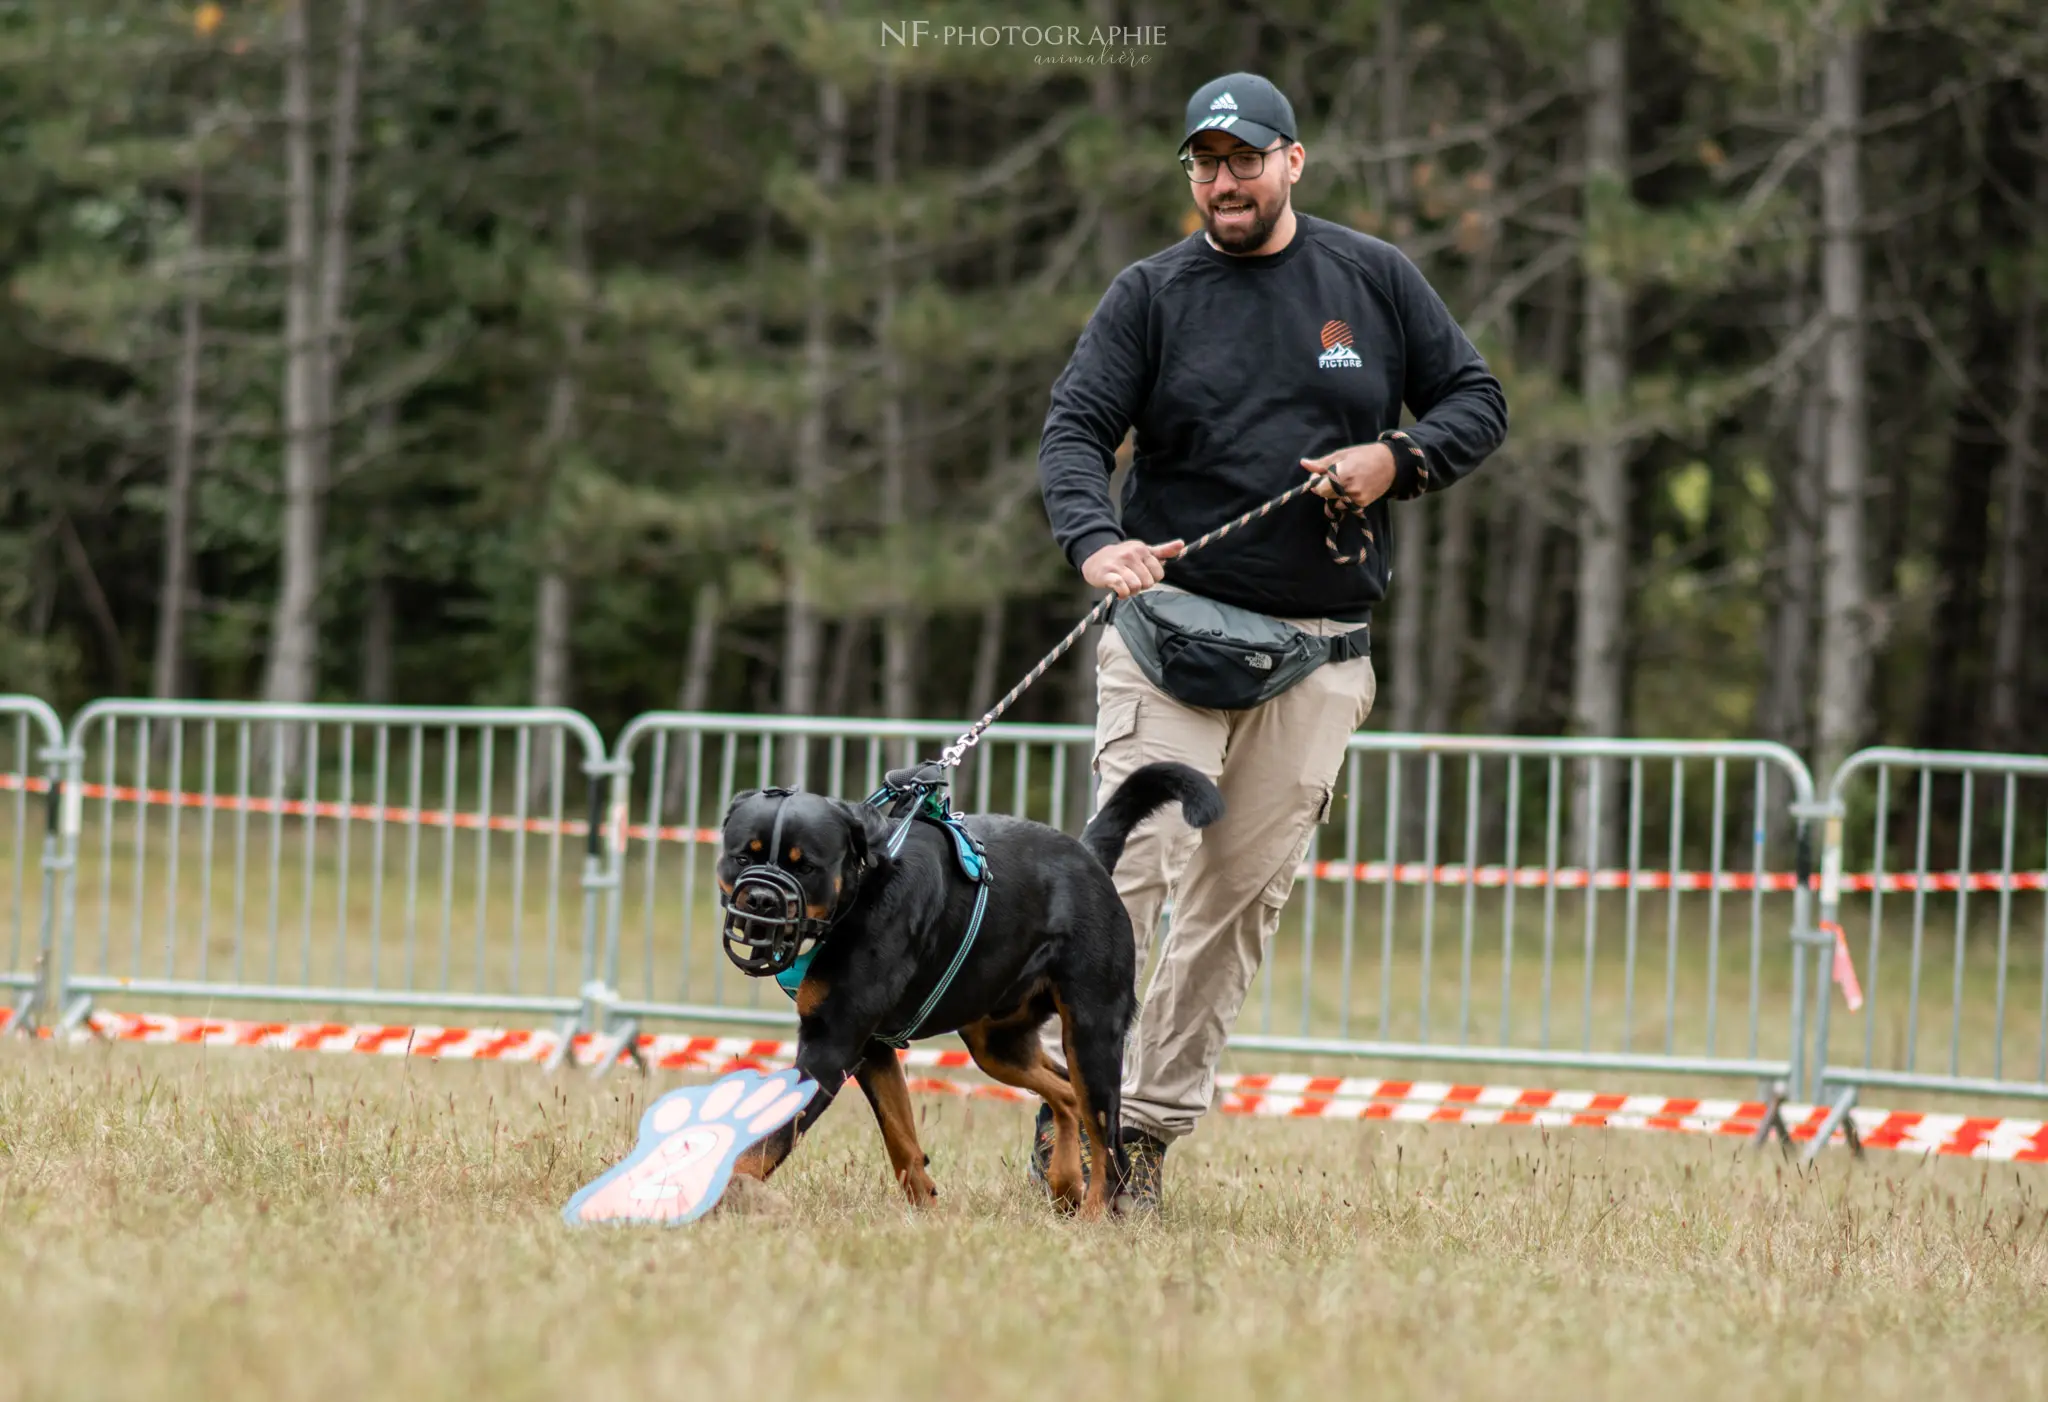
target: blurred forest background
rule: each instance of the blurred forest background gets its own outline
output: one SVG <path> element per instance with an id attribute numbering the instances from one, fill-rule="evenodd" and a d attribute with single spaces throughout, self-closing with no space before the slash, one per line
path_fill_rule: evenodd
<path id="1" fill-rule="evenodd" d="M 1088 598 L 1050 542 L 1037 496 L 1034 449 L 1050 383 L 1111 276 L 1193 228 L 1175 152 L 1186 93 L 1218 72 L 1259 69 L 1291 94 L 1310 156 L 1296 207 L 1395 240 L 1424 268 L 1509 387 L 1511 441 L 1469 484 L 1401 510 L 1395 597 L 1376 620 L 1380 728 L 1777 737 L 1819 761 L 1869 739 L 2036 750 L 2048 718 L 2048 557 L 2040 441 L 2048 188 L 2048 28 L 2027 0 L 1268 0 L 1028 0 L 1013 7 L 713 0 L 15 0 L 0 7 L 0 685 L 70 705 L 97 694 L 577 705 L 605 726 L 654 707 L 971 718 L 1069 626 Z M 1018 718 L 1084 717 L 1093 698 L 1086 648 L 1024 700 Z M 944 43 L 943 25 L 1075 25 L 1102 44 Z"/>

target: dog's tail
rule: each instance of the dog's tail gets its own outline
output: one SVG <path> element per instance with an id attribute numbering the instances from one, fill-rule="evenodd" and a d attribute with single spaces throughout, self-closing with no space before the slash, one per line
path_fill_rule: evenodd
<path id="1" fill-rule="evenodd" d="M 1139 767 L 1112 794 L 1087 825 L 1079 840 L 1109 871 L 1114 872 L 1131 831 L 1148 816 L 1171 801 L 1180 801 L 1184 820 L 1193 828 L 1204 828 L 1223 816 L 1224 802 L 1216 785 L 1194 768 L 1178 762 L 1155 762 Z"/>

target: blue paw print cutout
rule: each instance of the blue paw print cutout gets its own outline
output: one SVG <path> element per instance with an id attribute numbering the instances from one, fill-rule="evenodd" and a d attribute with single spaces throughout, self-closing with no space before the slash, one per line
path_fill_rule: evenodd
<path id="1" fill-rule="evenodd" d="M 640 1119 L 637 1144 L 627 1158 L 578 1191 L 562 1211 L 569 1225 L 626 1224 L 680 1225 L 700 1218 L 719 1200 L 742 1153 L 797 1116 L 812 1097 L 817 1085 L 792 1068 L 766 1074 L 743 1068 L 710 1083 L 678 1089 L 654 1101 Z"/>

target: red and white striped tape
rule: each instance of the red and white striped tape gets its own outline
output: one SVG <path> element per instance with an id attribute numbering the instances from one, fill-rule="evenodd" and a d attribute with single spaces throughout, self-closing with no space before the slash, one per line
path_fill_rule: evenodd
<path id="1" fill-rule="evenodd" d="M 1222 1113 L 1239 1116 L 1321 1120 L 1649 1130 L 1737 1137 L 1753 1136 L 1769 1111 L 1761 1101 L 1657 1096 L 1298 1074 L 1227 1074 L 1218 1077 Z M 274 1049 L 518 1063 L 544 1063 L 559 1047 L 559 1034 L 549 1030 L 452 1028 L 427 1025 L 281 1023 L 96 1011 L 82 1036 L 132 1044 Z M 2048 1124 L 2038 1120 L 1969 1117 L 1857 1108 L 1850 1115 L 1866 1147 L 1983 1160 L 2048 1163 Z M 796 1044 L 779 1040 L 646 1034 L 636 1044 L 649 1066 L 670 1070 L 771 1069 L 791 1062 Z M 1036 1098 L 1009 1086 L 918 1074 L 909 1082 L 919 1092 L 1019 1102 Z M 906 1067 L 920 1072 L 969 1069 L 974 1062 L 958 1048 L 911 1048 L 898 1054 Z M 1811 1141 L 1827 1116 L 1826 1107 L 1785 1104 L 1778 1111 L 1793 1140 Z M 615 1041 L 580 1033 L 571 1039 L 571 1059 L 581 1066 L 624 1053 Z M 0 1030 L 12 1015 L 0 1008 Z"/>
<path id="2" fill-rule="evenodd" d="M 1562 867 L 1325 861 L 1300 863 L 1297 876 L 1374 885 L 1576 890 L 1613 891 L 1623 890 L 1742 893 L 1786 893 L 1798 888 L 1798 876 L 1790 872 L 1593 869 Z M 86 783 L 80 786 L 81 797 L 180 808 L 395 824 L 582 838 L 589 834 L 586 820 L 536 818 L 370 804 L 188 792 Z M 2048 891 L 2048 869 L 2010 872 L 1847 873 L 1841 877 L 1841 890 L 1858 893 Z M 627 841 L 715 845 L 722 836 L 716 829 L 625 822 L 622 830 Z M 48 792 L 48 779 L 0 772 L 0 791 Z"/>

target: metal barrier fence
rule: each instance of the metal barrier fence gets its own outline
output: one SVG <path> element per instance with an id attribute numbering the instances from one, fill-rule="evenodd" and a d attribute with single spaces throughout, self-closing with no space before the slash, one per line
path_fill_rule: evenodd
<path id="1" fill-rule="evenodd" d="M 1357 734 L 1231 1044 L 1277 1054 L 1757 1077 L 1850 1105 L 1863 1085 L 2048 1099 L 2048 758 L 1871 749 L 1849 758 L 1820 802 L 1798 757 L 1771 743 L 1605 741 Z M 716 831 L 732 791 L 782 781 L 853 799 L 954 736 L 949 724 L 650 713 L 633 720 L 610 750 L 587 717 L 565 710 L 95 701 L 66 726 L 40 700 L 0 696 L 0 881 L 9 891 L 0 979 L 24 1012 L 78 1015 L 84 999 L 111 994 L 260 1004 L 493 1011 L 616 1032 L 639 1018 L 789 1025 L 794 1016 L 779 992 L 730 969 L 717 944 Z M 1076 830 L 1094 803 L 1089 729 L 1005 724 L 991 730 L 954 783 L 960 808 L 1012 813 Z M 1838 1013 L 1828 964 L 1841 930 L 1867 998 Z M 1815 911 L 1807 825 L 1828 818 Z"/>
<path id="2" fill-rule="evenodd" d="M 56 965 L 60 955 L 59 929 L 69 928 L 58 910 L 63 891 L 58 882 L 66 864 L 61 834 L 63 726 L 53 709 L 35 697 L 0 694 L 0 826 L 0 853 L 7 861 L 3 879 L 11 895 L 5 961 L 0 963 L 0 984 L 15 994 L 14 1025 L 26 1025 L 31 1014 L 63 987 Z M 35 850 L 38 875 L 32 880 L 29 874 L 30 849 Z"/>
<path id="3" fill-rule="evenodd" d="M 1783 746 L 1746 742 L 1671 742 L 1365 734 L 1354 736 L 1328 824 L 1316 830 L 1291 911 L 1232 1044 L 1250 1050 L 1395 1059 L 1782 1078 L 1799 1072 L 1805 960 L 1798 957 L 1810 919 L 1803 818 L 1814 791 L 1806 766 Z"/>
<path id="4" fill-rule="evenodd" d="M 76 894 L 65 974 L 71 992 L 269 1004 L 451 1009 L 584 1018 L 597 965 L 600 900 L 608 874 L 595 816 L 604 810 L 605 742 L 589 719 L 571 710 L 195 703 L 115 700 L 92 702 L 71 723 L 67 757 Z"/>
<path id="5" fill-rule="evenodd" d="M 1830 940 L 1838 929 L 1861 987 L 1861 1011 L 1833 1014 L 1833 997 L 1822 996 L 1814 1016 L 1813 1097 L 1835 1093 L 1843 1110 L 1865 1086 L 2048 1099 L 2048 787 L 2048 757 L 1874 748 L 1852 755 L 1830 779 L 1819 916 Z"/>
<path id="6" fill-rule="evenodd" d="M 1792 752 L 1770 744 L 1548 740 L 1362 734 L 1354 736 L 1327 825 L 1317 830 L 1284 925 L 1232 1038 L 1242 1050 L 1387 1059 L 1727 1074 L 1775 1080 L 1799 1069 L 1805 960 L 1793 957 L 1810 926 L 1806 852 L 1797 818 L 1812 807 L 1811 776 Z M 718 950 L 713 863 L 727 794 L 781 780 L 851 800 L 873 791 L 886 769 L 929 754 L 952 735 L 951 726 L 658 713 L 633 720 L 614 747 L 624 812 L 617 814 L 603 976 L 621 1016 L 789 1024 L 795 1018 L 780 992 L 732 971 Z M 1074 825 L 1091 800 L 1091 731 L 1081 726 L 994 726 L 955 789 L 959 806 Z"/>

